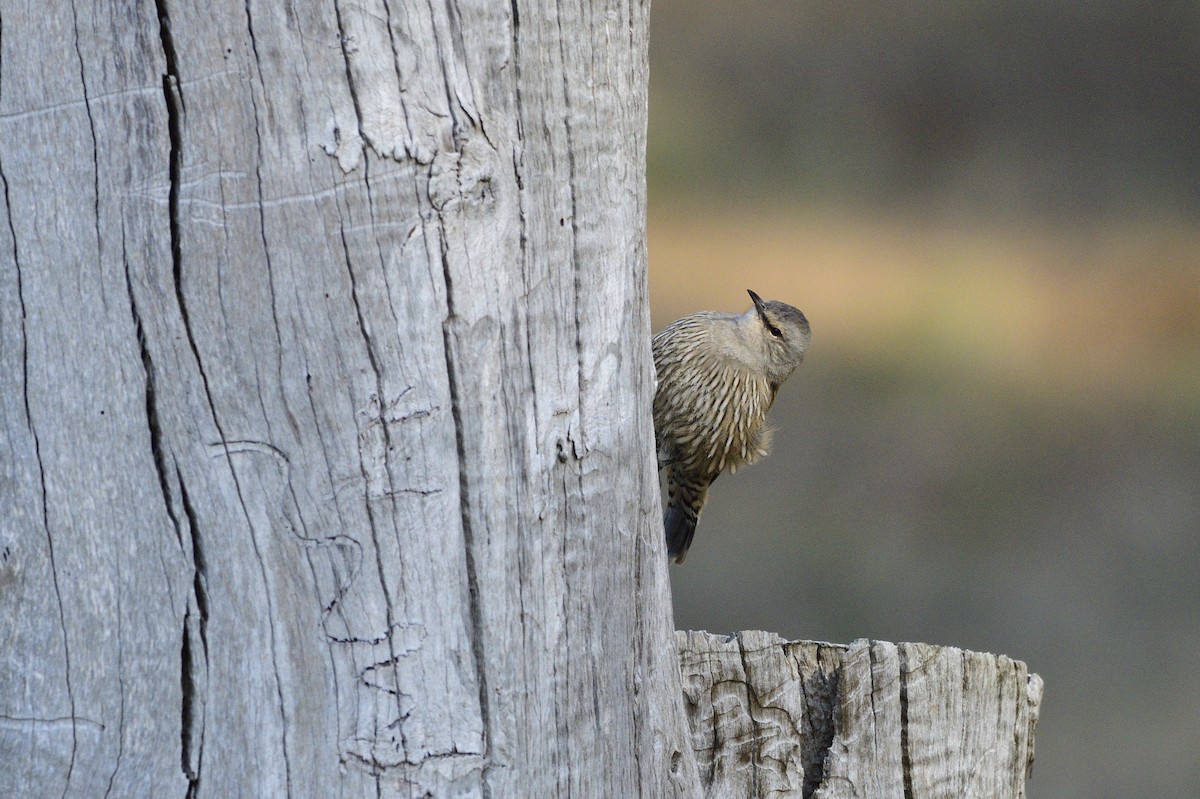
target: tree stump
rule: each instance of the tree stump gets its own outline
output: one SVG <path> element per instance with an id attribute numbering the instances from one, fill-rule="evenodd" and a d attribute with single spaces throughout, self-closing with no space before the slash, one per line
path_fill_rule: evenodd
<path id="1" fill-rule="evenodd" d="M 1008 657 L 924 644 L 858 640 L 848 646 L 806 641 L 789 642 L 770 632 L 749 631 L 727 636 L 698 632 L 677 632 L 686 708 L 704 795 L 716 799 L 799 797 L 819 799 L 918 797 L 1020 799 L 1034 756 L 1034 739 L 1043 687 L 1042 678 Z"/>

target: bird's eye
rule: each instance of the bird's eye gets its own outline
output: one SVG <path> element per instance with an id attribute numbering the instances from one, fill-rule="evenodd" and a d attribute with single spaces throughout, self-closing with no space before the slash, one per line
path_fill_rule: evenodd
<path id="1" fill-rule="evenodd" d="M 777 338 L 783 338 L 783 335 L 780 329 L 772 325 L 769 325 L 769 330 L 772 335 Z"/>

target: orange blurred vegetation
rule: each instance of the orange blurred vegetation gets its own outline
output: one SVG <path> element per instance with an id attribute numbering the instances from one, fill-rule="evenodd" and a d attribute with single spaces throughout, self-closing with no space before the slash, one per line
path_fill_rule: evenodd
<path id="1" fill-rule="evenodd" d="M 906 368 L 950 368 L 979 380 L 1000 381 L 1015 390 L 1062 399 L 1110 400 L 1128 396 L 1193 407 L 1200 398 L 1200 228 L 1161 222 L 1093 223 L 1064 228 L 939 222 L 898 214 L 890 219 L 800 207 L 722 208 L 673 204 L 651 212 L 648 222 L 651 291 L 655 328 L 697 309 L 745 310 L 745 288 L 802 307 L 814 326 L 814 358 L 828 352 L 869 361 L 902 362 Z"/>

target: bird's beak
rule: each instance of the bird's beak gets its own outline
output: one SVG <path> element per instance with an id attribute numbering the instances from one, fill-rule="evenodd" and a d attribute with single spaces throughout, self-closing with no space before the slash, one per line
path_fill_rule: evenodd
<path id="1" fill-rule="evenodd" d="M 747 291 L 760 315 L 764 313 L 763 301 L 754 291 L 748 289 Z"/>

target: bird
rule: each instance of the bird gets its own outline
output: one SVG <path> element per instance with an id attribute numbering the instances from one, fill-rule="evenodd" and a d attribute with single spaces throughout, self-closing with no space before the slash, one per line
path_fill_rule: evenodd
<path id="1" fill-rule="evenodd" d="M 675 320 L 652 338 L 652 350 L 657 382 L 653 403 L 653 417 L 659 471 L 665 471 L 668 499 L 663 519 L 668 555 L 675 564 L 682 564 L 692 543 L 699 515 L 706 502 L 709 486 L 725 470 L 731 474 L 768 454 L 772 434 L 765 419 L 779 389 L 801 363 L 811 340 L 810 323 L 799 309 L 781 301 L 763 301 L 753 290 L 747 290 L 754 305 L 743 314 L 702 311 Z"/>

